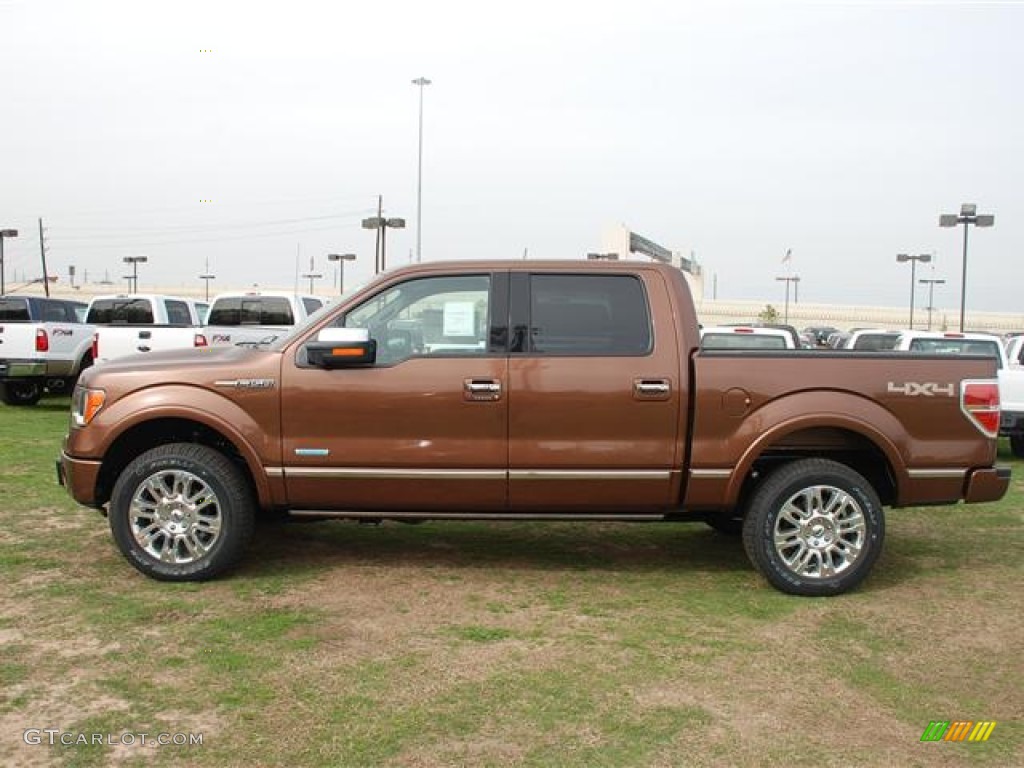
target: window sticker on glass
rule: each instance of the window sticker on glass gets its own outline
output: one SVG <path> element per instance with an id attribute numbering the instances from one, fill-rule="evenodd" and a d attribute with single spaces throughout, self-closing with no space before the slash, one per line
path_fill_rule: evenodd
<path id="1" fill-rule="evenodd" d="M 443 327 L 442 334 L 447 337 L 475 336 L 475 306 L 473 302 L 459 301 L 451 301 L 444 304 L 443 315 Z"/>

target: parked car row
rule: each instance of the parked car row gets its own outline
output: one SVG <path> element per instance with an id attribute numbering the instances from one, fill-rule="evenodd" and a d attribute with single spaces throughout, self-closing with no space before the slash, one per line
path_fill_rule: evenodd
<path id="1" fill-rule="evenodd" d="M 315 296 L 259 291 L 222 294 L 209 303 L 188 298 L 151 294 L 111 295 L 97 296 L 89 303 L 42 297 L 0 296 L 0 400 L 9 405 L 34 405 L 44 394 L 69 392 L 83 369 L 129 355 L 184 348 L 246 344 L 268 344 L 324 306 L 324 299 Z"/>
<path id="2" fill-rule="evenodd" d="M 807 328 L 801 335 L 802 347 L 813 346 L 818 349 L 869 352 L 914 352 L 936 357 L 949 356 L 977 356 L 995 359 L 997 367 L 1001 405 L 1000 436 L 1008 437 L 1014 454 L 1024 458 L 1024 334 L 1004 338 L 994 334 L 860 328 L 847 332 L 831 331 L 826 327 Z M 701 328 L 701 349 L 792 349 L 797 346 L 784 326 L 750 324 L 746 326 L 711 326 Z M 932 382 L 914 383 L 915 396 L 926 397 L 953 396 L 943 385 Z M 825 346 L 819 342 L 824 335 Z"/>

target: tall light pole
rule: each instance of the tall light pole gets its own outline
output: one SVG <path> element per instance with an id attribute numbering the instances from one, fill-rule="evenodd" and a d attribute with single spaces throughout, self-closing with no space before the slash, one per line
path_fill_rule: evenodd
<path id="1" fill-rule="evenodd" d="M 954 227 L 962 223 L 964 228 L 960 315 L 960 323 L 959 330 L 963 333 L 965 322 L 966 287 L 967 273 L 968 232 L 970 223 L 980 227 L 990 227 L 994 225 L 994 215 L 978 214 L 976 204 L 963 203 L 959 214 L 940 214 L 940 227 Z"/>
<path id="2" fill-rule="evenodd" d="M 946 283 L 945 279 L 923 278 L 918 281 L 923 284 L 928 284 L 929 288 L 928 322 L 928 330 L 931 330 L 932 323 L 933 299 L 934 289 L 935 285 L 941 285 Z"/>
<path id="3" fill-rule="evenodd" d="M 914 255 L 902 253 L 896 256 L 897 262 L 902 263 L 910 261 L 912 266 L 910 302 L 909 321 L 908 329 L 913 330 L 914 306 L 915 300 L 916 278 L 916 262 L 929 263 L 932 259 L 932 254 L 926 254 Z"/>
<path id="4" fill-rule="evenodd" d="M 148 261 L 148 257 L 144 256 L 129 256 L 123 258 L 123 262 L 132 265 L 133 272 L 131 278 L 132 287 L 130 293 L 138 293 L 137 274 L 137 265 L 140 263 L 145 263 Z"/>
<path id="5" fill-rule="evenodd" d="M 421 262 L 421 242 L 422 176 L 423 138 L 423 101 L 424 87 L 432 83 L 424 76 L 410 81 L 419 87 L 418 155 L 417 200 L 416 262 Z"/>
<path id="6" fill-rule="evenodd" d="M 18 236 L 18 231 L 15 229 L 0 229 L 0 295 L 5 294 L 4 271 L 3 242 L 5 238 L 13 238 Z"/>
<path id="7" fill-rule="evenodd" d="M 382 204 L 379 197 L 378 216 L 363 219 L 361 224 L 364 229 L 377 230 L 377 242 L 379 246 L 376 256 L 375 274 L 386 270 L 386 229 L 391 228 L 405 228 L 406 222 L 401 218 L 386 218 L 382 216 Z"/>
<path id="8" fill-rule="evenodd" d="M 342 296 L 344 291 L 344 265 L 345 261 L 354 261 L 356 258 L 356 254 L 352 253 L 339 254 L 335 253 L 327 254 L 327 259 L 330 261 L 337 261 L 339 266 L 339 296 Z"/>
<path id="9" fill-rule="evenodd" d="M 791 283 L 798 289 L 800 278 L 799 276 L 788 276 L 784 277 L 776 277 L 776 281 L 784 281 L 786 284 L 785 305 L 784 316 L 784 323 L 788 324 L 788 311 L 789 305 L 790 285 Z"/>

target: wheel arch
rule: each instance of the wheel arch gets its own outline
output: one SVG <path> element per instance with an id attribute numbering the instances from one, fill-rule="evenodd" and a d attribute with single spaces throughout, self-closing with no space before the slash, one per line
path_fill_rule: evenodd
<path id="1" fill-rule="evenodd" d="M 776 466 L 804 458 L 827 458 L 847 466 L 862 475 L 872 486 L 884 505 L 893 505 L 898 498 L 902 477 L 898 468 L 903 466 L 902 454 L 899 448 L 886 434 L 867 422 L 834 414 L 808 413 L 786 420 L 767 430 L 751 443 L 738 462 L 727 487 L 727 496 L 730 504 L 740 506 L 764 474 Z M 884 418 L 881 423 L 895 420 L 891 414 L 879 409 Z"/>
<path id="2" fill-rule="evenodd" d="M 238 466 L 262 508 L 272 506 L 271 492 L 263 473 L 253 470 L 260 467 L 258 459 L 246 443 L 227 429 L 220 429 L 200 419 L 179 415 L 158 415 L 135 423 L 123 430 L 109 445 L 104 455 L 96 486 L 96 503 L 103 504 L 109 500 L 118 477 L 124 469 L 135 457 L 152 448 L 173 443 L 191 443 L 204 445 L 218 451 Z"/>

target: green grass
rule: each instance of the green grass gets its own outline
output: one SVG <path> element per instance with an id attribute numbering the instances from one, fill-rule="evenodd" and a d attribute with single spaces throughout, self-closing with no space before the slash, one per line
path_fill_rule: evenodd
<path id="1" fill-rule="evenodd" d="M 102 515 L 75 505 L 55 482 L 53 465 L 67 421 L 65 398 L 34 408 L 0 408 L 0 568 L 5 586 L 0 603 L 0 764 L 207 766 L 302 765 L 646 766 L 651 765 L 1024 765 L 1020 641 L 1024 464 L 1003 453 L 1017 472 L 1010 495 L 998 504 L 890 511 L 886 547 L 872 577 L 858 592 L 827 600 L 798 599 L 775 592 L 754 573 L 738 542 L 699 525 L 531 524 L 436 523 L 416 526 L 322 523 L 262 528 L 241 568 L 229 578 L 206 584 L 165 584 L 143 578 L 118 555 Z M 74 733 L 203 733 L 202 747 L 25 746 L 25 728 L 55 728 Z M 986 744 L 920 744 L 918 738 L 932 719 L 996 719 L 999 724 Z"/>

